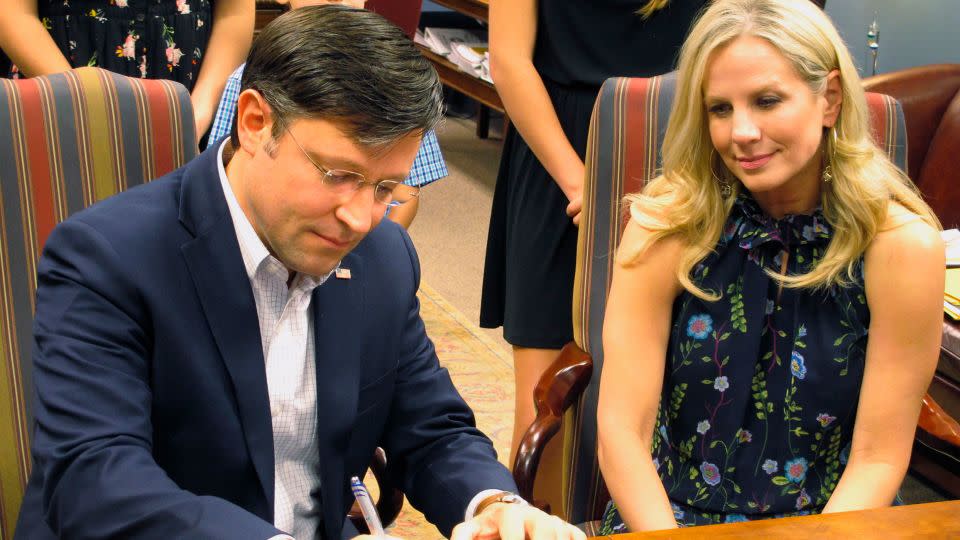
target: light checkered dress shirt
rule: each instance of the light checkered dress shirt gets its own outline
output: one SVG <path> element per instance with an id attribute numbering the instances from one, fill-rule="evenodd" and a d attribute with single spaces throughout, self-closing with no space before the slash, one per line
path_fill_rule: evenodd
<path id="1" fill-rule="evenodd" d="M 447 176 L 448 172 L 435 132 L 431 130 L 424 134 L 419 150 L 416 156 L 409 175 L 404 183 L 415 186 L 423 186 Z M 229 77 L 220 101 L 208 138 L 208 146 L 214 144 L 230 134 L 236 111 L 236 104 L 240 91 L 241 79 L 245 64 L 241 64 Z"/>
<path id="2" fill-rule="evenodd" d="M 319 458 L 317 442 L 316 381 L 313 318 L 310 308 L 313 289 L 322 284 L 330 275 L 319 278 L 298 273 L 288 288 L 289 273 L 283 264 L 269 253 L 243 212 L 227 179 L 222 160 L 224 142 L 219 148 L 218 171 L 238 240 L 242 257 L 255 299 L 266 369 L 274 447 L 274 526 L 293 535 L 298 540 L 311 540 L 316 537 L 321 515 L 318 493 L 320 489 Z"/>

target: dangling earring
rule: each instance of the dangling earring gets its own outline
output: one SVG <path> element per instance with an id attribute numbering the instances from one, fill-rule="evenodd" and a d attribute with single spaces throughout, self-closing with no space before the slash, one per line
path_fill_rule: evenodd
<path id="1" fill-rule="evenodd" d="M 729 198 L 732 194 L 732 186 L 728 181 L 724 180 L 719 180 L 720 189 L 720 193 L 723 198 Z"/>
<path id="2" fill-rule="evenodd" d="M 835 126 L 829 129 L 832 141 L 832 146 L 830 150 L 830 155 L 823 169 L 821 176 L 823 183 L 831 183 L 834 177 L 831 163 L 835 160 L 838 136 Z"/>
<path id="3" fill-rule="evenodd" d="M 732 187 L 729 181 L 722 176 L 718 176 L 716 172 L 714 156 L 717 154 L 715 149 L 711 149 L 710 163 L 711 173 L 714 179 L 718 184 L 721 197 L 726 198 L 730 197 L 732 194 Z"/>

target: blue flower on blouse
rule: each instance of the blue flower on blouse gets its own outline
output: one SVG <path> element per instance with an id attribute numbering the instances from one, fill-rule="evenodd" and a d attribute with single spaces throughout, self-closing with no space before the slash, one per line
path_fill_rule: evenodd
<path id="1" fill-rule="evenodd" d="M 659 428 L 659 432 L 664 442 L 668 443 L 669 445 L 669 440 L 666 427 L 664 427 L 666 426 L 661 424 Z"/>
<path id="2" fill-rule="evenodd" d="M 766 459 L 761 468 L 769 475 L 771 475 L 778 471 L 778 465 L 777 461 L 770 459 Z"/>
<path id="3" fill-rule="evenodd" d="M 687 333 L 688 336 L 698 340 L 702 340 L 706 338 L 712 330 L 712 318 L 707 314 L 699 314 L 691 317 L 688 322 Z"/>
<path id="4" fill-rule="evenodd" d="M 799 328 L 798 329 L 798 337 L 804 337 L 807 335 L 807 331 L 805 325 L 801 324 Z"/>
<path id="5" fill-rule="evenodd" d="M 675 503 L 670 503 L 674 514 L 675 520 L 679 521 L 684 518 L 685 514 L 684 510 L 680 506 Z"/>
<path id="6" fill-rule="evenodd" d="M 705 481 L 709 486 L 714 486 L 720 483 L 721 479 L 719 468 L 713 464 L 705 461 L 700 464 L 700 470 Z"/>
<path id="7" fill-rule="evenodd" d="M 793 351 L 791 358 L 791 374 L 798 379 L 804 379 L 807 372 L 804 361 L 804 357 L 797 351 Z"/>
<path id="8" fill-rule="evenodd" d="M 795 459 L 787 461 L 784 466 L 784 471 L 787 479 L 794 483 L 800 483 L 804 480 L 808 467 L 808 461 L 804 458 L 795 458 Z"/>
<path id="9" fill-rule="evenodd" d="M 743 514 L 732 513 L 734 514 L 727 514 L 724 520 L 724 523 L 733 523 L 744 522 L 749 521 L 747 517 Z"/>
<path id="10" fill-rule="evenodd" d="M 848 461 L 851 448 L 851 443 L 848 443 L 841 451 L 839 456 L 839 460 L 842 465 L 846 465 Z"/>

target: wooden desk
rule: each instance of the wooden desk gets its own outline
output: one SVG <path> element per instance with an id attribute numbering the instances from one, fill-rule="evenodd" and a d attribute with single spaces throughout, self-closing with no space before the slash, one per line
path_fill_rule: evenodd
<path id="1" fill-rule="evenodd" d="M 455 89 L 476 100 L 485 106 L 505 113 L 504 107 L 493 85 L 462 71 L 453 63 L 425 47 L 418 45 L 422 53 L 434 65 L 443 84 Z M 485 22 L 489 21 L 488 14 L 489 0 L 430 0 L 437 4 Z M 477 135 L 481 138 L 487 138 L 489 122 L 489 112 L 482 107 L 477 121 Z M 504 127 L 508 126 L 508 119 L 504 113 Z"/>
<path id="2" fill-rule="evenodd" d="M 935 503 L 921 504 L 862 511 L 737 523 L 601 537 L 613 540 L 642 540 L 671 538 L 683 540 L 694 539 L 724 540 L 729 539 L 767 538 L 807 540 L 816 538 L 843 539 L 878 538 L 888 539 L 907 538 L 960 538 L 960 500 Z"/>

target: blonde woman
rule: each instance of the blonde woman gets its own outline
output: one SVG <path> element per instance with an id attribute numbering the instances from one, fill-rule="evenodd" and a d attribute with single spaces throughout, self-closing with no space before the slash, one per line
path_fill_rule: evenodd
<path id="1" fill-rule="evenodd" d="M 607 530 L 644 530 L 886 506 L 892 503 L 906 471 L 921 399 L 933 375 L 939 346 L 945 257 L 936 219 L 905 177 L 872 142 L 864 94 L 850 55 L 827 17 L 811 3 L 791 0 L 716 0 L 695 25 L 681 52 L 677 95 L 664 143 L 664 174 L 629 199 L 631 219 L 619 248 L 604 328 L 605 359 L 599 407 L 599 451 L 601 468 L 614 501 L 605 518 Z"/>
<path id="2" fill-rule="evenodd" d="M 490 34 L 491 74 L 515 129 L 506 136 L 493 203 L 485 263 L 480 319 L 481 327 L 503 327 L 504 339 L 513 346 L 516 388 L 516 411 L 512 452 L 516 451 L 520 437 L 534 418 L 533 389 L 541 374 L 555 359 L 560 348 L 572 339 L 572 293 L 578 218 L 584 173 L 583 161 L 590 115 L 600 86 L 606 78 L 619 75 L 650 76 L 672 71 L 676 57 L 691 22 L 708 0 L 490 0 Z"/>

